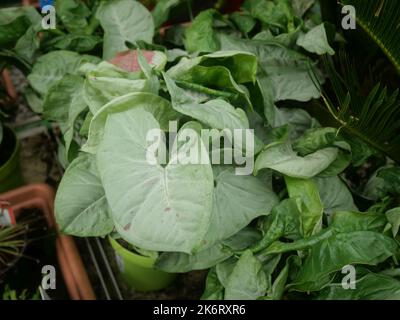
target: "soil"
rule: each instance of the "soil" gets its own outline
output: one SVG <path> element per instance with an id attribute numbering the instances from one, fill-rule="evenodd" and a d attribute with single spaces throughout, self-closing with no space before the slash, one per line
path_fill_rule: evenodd
<path id="1" fill-rule="evenodd" d="M 13 268 L 8 271 L 0 284 L 0 299 L 7 284 L 11 290 L 15 290 L 20 293 L 26 290 L 27 296 L 30 297 L 36 294 L 42 280 L 42 270 L 43 266 L 48 265 L 54 266 L 56 273 L 56 290 L 46 290 L 51 299 L 68 299 L 68 295 L 57 260 L 55 241 L 56 234 L 54 230 L 49 229 L 42 213 L 38 210 L 25 210 L 21 212 L 20 217 L 17 222 L 29 221 L 28 240 L 22 256 Z"/>

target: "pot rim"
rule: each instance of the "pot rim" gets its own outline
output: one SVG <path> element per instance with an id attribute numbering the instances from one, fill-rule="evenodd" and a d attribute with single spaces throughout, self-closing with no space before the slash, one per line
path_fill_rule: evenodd
<path id="1" fill-rule="evenodd" d="M 131 251 L 122 246 L 118 241 L 109 235 L 108 238 L 115 252 L 116 252 L 123 256 L 127 256 L 132 261 L 133 261 L 140 266 L 144 268 L 153 269 L 156 261 L 156 259 L 149 257 L 144 256 L 138 253 L 134 252 Z"/>

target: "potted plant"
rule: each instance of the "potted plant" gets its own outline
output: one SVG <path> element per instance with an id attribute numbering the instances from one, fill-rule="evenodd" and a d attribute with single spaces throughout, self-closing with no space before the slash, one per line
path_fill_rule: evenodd
<path id="1" fill-rule="evenodd" d="M 94 300 L 95 296 L 81 258 L 73 239 L 69 236 L 57 234 L 57 231 L 53 213 L 54 197 L 54 191 L 50 186 L 43 184 L 33 184 L 9 191 L 0 195 L 0 200 L 2 204 L 2 212 L 7 211 L 11 217 L 15 216 L 15 220 L 11 218 L 14 222 L 32 220 L 32 215 L 35 211 L 37 217 L 45 223 L 50 232 L 54 234 L 54 241 L 51 245 L 55 247 L 56 259 L 59 266 L 66 288 L 71 299 L 78 300 Z M 17 278 L 25 277 L 27 281 L 31 281 L 34 277 L 24 273 Z M 50 238 L 48 238 L 42 243 L 47 246 Z M 42 258 L 47 260 L 51 258 L 45 254 Z M 23 228 L 17 224 L 15 228 L 19 229 Z M 8 274 L 14 271 L 9 269 Z M 19 246 L 23 245 L 18 241 Z M 38 275 L 42 275 L 39 270 Z M 39 249 L 38 253 L 43 252 Z M 26 244 L 25 238 L 23 243 Z M 21 284 L 26 286 L 26 283 Z M 41 238 L 37 236 L 34 238 Z"/>
<path id="2" fill-rule="evenodd" d="M 71 159 L 57 193 L 56 217 L 62 231 L 77 236 L 111 236 L 126 248 L 156 259 L 155 267 L 170 273 L 202 269 L 210 269 L 203 299 L 321 299 L 333 297 L 360 298 L 377 295 L 373 285 L 379 283 L 383 297 L 397 297 L 400 286 L 395 271 L 398 266 L 398 166 L 380 170 L 372 180 L 369 191 L 377 203 L 360 211 L 363 202 L 354 200 L 345 173 L 357 171 L 374 153 L 367 144 L 341 131 L 345 127 L 370 141 L 373 126 L 363 126 L 372 122 L 383 131 L 385 120 L 390 124 L 389 133 L 378 137 L 388 156 L 397 162 L 398 117 L 398 94 L 387 95 L 385 90 L 374 89 L 369 97 L 345 92 L 341 80 L 329 75 L 337 85 L 339 111 L 330 103 L 327 108 L 341 121 L 339 128 L 322 126 L 304 110 L 322 96 L 318 83 L 324 80 L 318 65 L 320 55 L 335 55 L 335 33 L 319 19 L 318 5 L 292 5 L 287 1 L 245 1 L 243 16 L 222 17 L 214 10 L 202 11 L 186 30 L 184 41 L 180 37 L 180 50 L 171 52 L 165 47 L 146 44 L 167 56 L 167 63 L 152 65 L 137 51 L 140 71 L 124 70 L 104 61 L 82 65 L 74 79 L 62 78 L 59 87 L 77 86 L 64 91 L 63 101 L 69 101 L 70 108 L 81 107 L 83 121 L 74 128 L 76 136 L 81 137 L 80 149 Z M 229 164 L 212 162 L 214 152 L 206 153 L 205 162 L 193 163 L 187 157 L 188 151 L 197 150 L 200 154 L 213 143 L 217 146 L 215 155 L 232 148 L 238 158 Z M 254 129 L 254 146 L 234 143 L 225 148 L 220 139 L 225 129 L 239 130 Z M 341 273 L 347 265 L 354 265 L 360 275 L 361 291 L 347 291 L 340 286 Z M 249 175 L 238 175 L 248 158 L 256 161 Z M 211 129 L 217 134 L 212 141 L 201 139 L 201 132 Z M 47 105 L 48 114 L 53 114 L 59 92 L 51 95 L 53 103 Z M 84 98 L 78 105 L 71 92 L 81 91 Z M 365 120 L 358 124 L 353 112 L 360 112 Z M 359 103 L 353 111 L 349 102 L 352 98 Z M 370 117 L 381 109 L 380 117 Z M 373 9 L 364 14 L 376 14 Z"/>
<path id="3" fill-rule="evenodd" d="M 115 257 L 117 265 L 123 279 L 128 286 L 140 292 L 147 292 L 160 290 L 167 287 L 176 279 L 177 275 L 176 273 L 169 273 L 155 268 L 155 264 L 157 260 L 157 254 L 153 253 L 149 253 L 134 247 L 128 243 L 120 239 L 115 239 L 110 236 L 109 241 L 115 253 Z"/>

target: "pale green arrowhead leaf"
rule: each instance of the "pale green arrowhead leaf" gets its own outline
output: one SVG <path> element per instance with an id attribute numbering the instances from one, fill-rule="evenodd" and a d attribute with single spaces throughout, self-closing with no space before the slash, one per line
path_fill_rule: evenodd
<path id="1" fill-rule="evenodd" d="M 297 44 L 305 49 L 310 52 L 315 54 L 322 55 L 326 54 L 333 55 L 336 53 L 329 44 L 327 35 L 324 24 L 320 24 L 309 31 L 305 34 L 301 34 L 297 40 Z"/>
<path id="2" fill-rule="evenodd" d="M 86 154 L 82 154 L 73 161 L 66 171 L 59 186 L 55 202 L 55 211 L 57 222 L 62 232 L 77 236 L 103 236 L 109 234 L 113 229 L 114 225 L 109 213 L 109 209 L 102 185 L 98 174 L 95 156 Z"/>
<path id="3" fill-rule="evenodd" d="M 124 51 L 128 49 L 125 43 L 127 41 L 134 43 L 140 40 L 151 43 L 154 33 L 154 23 L 151 13 L 141 4 L 137 1 L 127 0 L 115 0 L 113 1 L 102 2 L 97 11 L 96 16 L 105 32 L 104 38 L 103 57 L 106 60 L 112 58 L 116 53 Z"/>
<path id="4" fill-rule="evenodd" d="M 347 186 L 339 177 L 322 178 L 316 177 L 312 179 L 318 187 L 319 192 L 322 202 L 324 206 L 324 213 L 331 214 L 340 211 L 359 211 L 354 203 L 352 195 Z"/>
<path id="5" fill-rule="evenodd" d="M 190 253 L 196 251 L 207 230 L 211 216 L 213 185 L 213 174 L 210 164 L 182 164 L 169 162 L 164 168 L 159 164 L 150 164 L 147 158 L 148 147 L 152 144 L 146 140 L 147 135 L 151 129 L 159 129 L 159 125 L 153 115 L 142 108 L 134 108 L 127 111 L 108 115 L 103 138 L 97 154 L 98 166 L 116 229 L 123 238 L 134 245 L 147 250 L 162 251 L 170 251 Z M 179 148 L 177 155 L 178 159 L 189 150 L 194 147 L 199 147 L 201 154 L 206 151 L 198 135 Z"/>
<path id="6" fill-rule="evenodd" d="M 134 92 L 150 92 L 149 88 L 148 81 L 143 79 L 133 80 L 120 78 L 102 77 L 95 76 L 88 74 L 85 82 L 84 91 L 85 100 L 88 104 L 92 113 L 95 114 L 106 104 L 116 98 Z"/>
<path id="7" fill-rule="evenodd" d="M 44 96 L 50 87 L 60 80 L 61 80 L 64 75 L 69 74 L 75 74 L 82 64 L 89 62 L 94 63 L 98 63 L 100 59 L 96 57 L 88 55 L 80 55 L 71 51 L 59 50 L 61 51 L 53 51 L 44 55 L 39 57 L 28 77 L 28 80 L 31 86 L 38 92 Z"/>
<path id="8" fill-rule="evenodd" d="M 149 93 L 139 92 L 135 92 L 116 98 L 105 105 L 95 114 L 90 124 L 88 139 L 86 143 L 82 148 L 85 152 L 94 153 L 96 152 L 98 146 L 102 139 L 104 131 L 104 128 L 108 115 L 121 112 L 134 108 L 142 108 L 152 113 L 159 123 L 161 129 L 168 132 L 169 122 L 178 119 L 179 117 L 173 109 L 168 101 L 158 96 Z"/>
<path id="9" fill-rule="evenodd" d="M 268 146 L 257 158 L 255 164 L 255 173 L 263 169 L 268 168 L 277 171 L 290 177 L 305 179 L 311 178 L 322 172 L 330 166 L 330 164 L 334 162 L 338 154 L 338 148 L 325 148 L 303 157 L 298 156 L 293 150 L 290 143 L 284 142 L 282 143 L 275 143 Z"/>
<path id="10" fill-rule="evenodd" d="M 232 236 L 245 227 L 253 220 L 262 215 L 268 215 L 273 207 L 280 201 L 271 189 L 254 176 L 239 176 L 235 174 L 235 168 L 231 167 L 214 167 L 214 174 L 215 184 L 212 215 L 209 229 L 204 239 L 206 247 Z"/>

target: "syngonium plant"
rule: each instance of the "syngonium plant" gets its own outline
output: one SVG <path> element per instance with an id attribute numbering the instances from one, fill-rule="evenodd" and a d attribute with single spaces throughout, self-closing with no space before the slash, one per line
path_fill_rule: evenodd
<path id="1" fill-rule="evenodd" d="M 143 254 L 157 256 L 156 267 L 169 272 L 182 272 L 210 268 L 203 299 L 271 299 L 292 298 L 335 299 L 398 298 L 400 283 L 396 278 L 399 251 L 398 238 L 400 215 L 397 201 L 399 182 L 397 168 L 385 168 L 372 178 L 365 193 L 378 204 L 360 212 L 342 174 L 347 167 L 365 164 L 372 150 L 363 144 L 357 145 L 338 129 L 321 126 L 302 109 L 290 108 L 294 100 L 297 106 L 321 96 L 310 74 L 320 74 L 307 52 L 315 55 L 334 54 L 325 24 L 319 23 L 315 7 L 287 1 L 246 1 L 243 17 L 232 16 L 233 24 L 212 10 L 201 13 L 187 30 L 184 44 L 186 50 L 157 52 L 157 63 L 136 53 L 140 70 L 123 70 L 117 65 L 64 51 L 51 52 L 41 58 L 42 63 L 34 67 L 30 79 L 45 96 L 43 108 L 45 116 L 61 124 L 66 148 L 64 162 L 67 169 L 56 196 L 56 217 L 62 231 L 77 236 L 120 236 Z M 254 174 L 246 176 L 235 175 L 237 165 L 149 163 L 145 156 L 149 146 L 146 136 L 150 129 L 159 129 L 168 134 L 170 120 L 179 122 L 177 138 L 189 127 L 198 133 L 203 129 L 255 129 L 255 147 L 252 151 L 255 161 Z M 342 268 L 351 264 L 357 269 L 357 289 L 349 291 L 340 286 Z M 54 83 L 46 82 L 46 67 L 69 66 L 57 74 Z M 207 144 L 196 133 L 193 142 L 176 140 L 182 151 L 196 141 L 202 150 Z M 173 141 L 164 148 L 171 151 Z M 67 59 L 71 63 L 58 63 Z"/>

